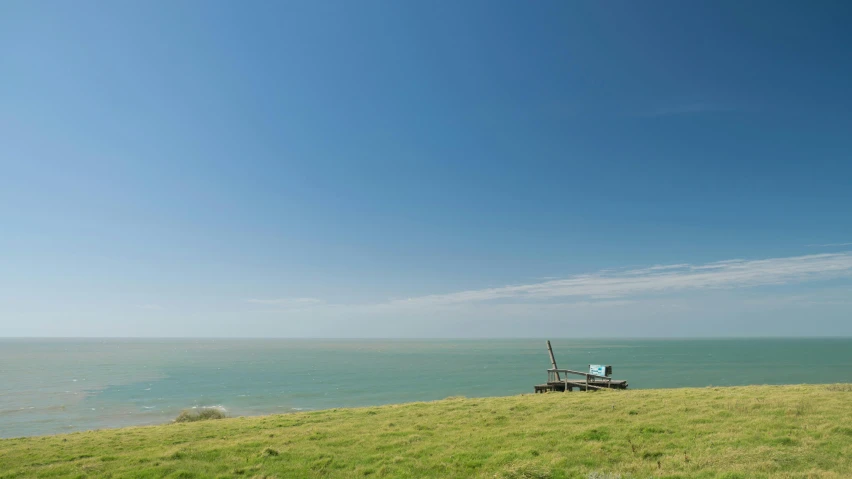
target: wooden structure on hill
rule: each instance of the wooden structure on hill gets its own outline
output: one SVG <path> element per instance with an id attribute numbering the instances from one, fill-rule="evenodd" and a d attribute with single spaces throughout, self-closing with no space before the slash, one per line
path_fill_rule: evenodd
<path id="1" fill-rule="evenodd" d="M 549 339 L 548 339 L 547 347 L 552 367 L 547 370 L 548 374 L 547 383 L 534 386 L 534 393 L 540 393 L 556 391 L 565 392 L 572 392 L 575 388 L 581 391 L 593 391 L 601 389 L 625 389 L 629 386 L 626 380 L 614 380 L 609 377 L 613 368 L 609 366 L 602 366 L 590 365 L 590 372 L 585 373 L 568 369 L 558 369 Z"/>

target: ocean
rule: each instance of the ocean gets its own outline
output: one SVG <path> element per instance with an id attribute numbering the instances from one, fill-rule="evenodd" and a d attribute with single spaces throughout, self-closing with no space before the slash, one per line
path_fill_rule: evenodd
<path id="1" fill-rule="evenodd" d="M 546 370 L 550 365 L 544 340 L 314 340 L 262 339 L 0 339 L 0 437 L 15 437 L 168 422 L 186 408 L 219 407 L 236 416 L 434 400 L 454 396 L 499 396 L 532 392 L 533 385 L 546 381 Z M 580 340 L 551 340 L 560 368 L 587 370 L 589 364 L 612 364 L 614 379 L 628 379 L 631 389 L 771 384 L 852 382 L 852 338 L 834 339 Z"/>

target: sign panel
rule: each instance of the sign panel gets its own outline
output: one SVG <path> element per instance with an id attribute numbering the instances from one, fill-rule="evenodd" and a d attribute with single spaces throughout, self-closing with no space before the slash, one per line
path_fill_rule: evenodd
<path id="1" fill-rule="evenodd" d="M 589 373 L 592 374 L 600 376 L 606 376 L 606 371 L 607 367 L 604 365 L 590 365 L 589 368 Z"/>

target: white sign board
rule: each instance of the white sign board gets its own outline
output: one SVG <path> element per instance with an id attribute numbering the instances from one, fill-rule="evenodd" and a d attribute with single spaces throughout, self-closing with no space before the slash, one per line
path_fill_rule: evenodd
<path id="1" fill-rule="evenodd" d="M 594 375 L 601 376 L 605 376 L 606 374 L 606 366 L 604 365 L 590 365 L 589 368 L 589 373 Z"/>

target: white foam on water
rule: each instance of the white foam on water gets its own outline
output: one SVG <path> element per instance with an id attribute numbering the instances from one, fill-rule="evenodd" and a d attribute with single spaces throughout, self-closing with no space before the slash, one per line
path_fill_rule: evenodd
<path id="1" fill-rule="evenodd" d="M 220 411 L 224 413 L 227 413 L 228 411 L 226 407 L 222 405 L 201 406 L 195 405 L 197 406 L 192 406 L 191 409 L 215 409 Z"/>

